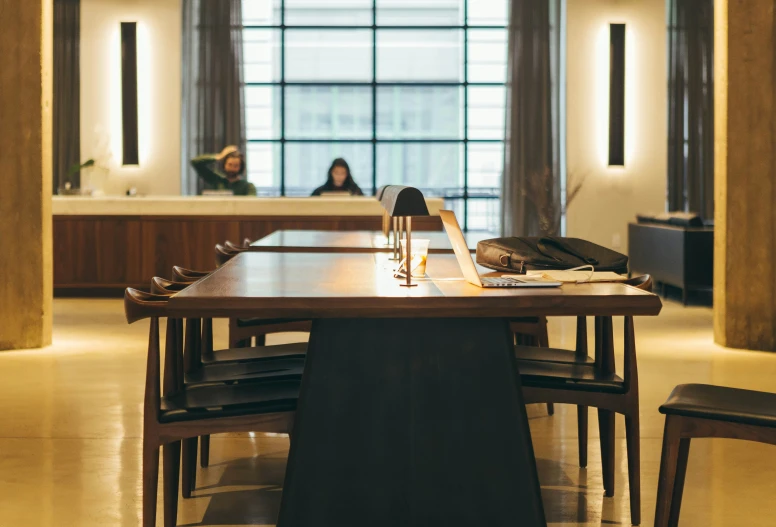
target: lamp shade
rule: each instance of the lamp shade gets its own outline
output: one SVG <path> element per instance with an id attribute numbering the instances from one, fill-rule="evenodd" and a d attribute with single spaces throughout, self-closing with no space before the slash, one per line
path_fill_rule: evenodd
<path id="1" fill-rule="evenodd" d="M 385 187 L 382 193 L 381 204 L 391 217 L 429 216 L 429 212 L 423 194 L 417 189 L 413 187 L 393 185 L 390 185 Z"/>

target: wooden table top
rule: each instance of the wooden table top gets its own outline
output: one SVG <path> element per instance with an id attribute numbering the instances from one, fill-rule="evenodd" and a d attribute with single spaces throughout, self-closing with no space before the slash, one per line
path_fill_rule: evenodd
<path id="1" fill-rule="evenodd" d="M 171 298 L 169 308 L 172 316 L 187 317 L 340 318 L 494 317 L 596 315 L 600 316 L 657 315 L 662 305 L 658 296 L 621 284 L 610 283 L 567 285 L 557 288 L 483 289 L 464 282 L 458 264 L 453 255 L 434 255 L 429 257 L 427 271 L 431 281 L 419 281 L 417 287 L 407 288 L 400 285 L 403 281 L 392 277 L 387 254 L 303 253 L 270 253 L 246 252 L 239 255 L 207 277 Z"/>
<path id="2" fill-rule="evenodd" d="M 391 252 L 394 247 L 386 245 L 385 236 L 379 231 L 319 231 L 297 230 L 279 230 L 251 244 L 250 251 L 265 252 L 331 252 L 372 253 Z M 426 232 L 418 231 L 413 233 L 413 239 L 430 239 L 429 254 L 452 253 L 452 248 L 445 232 Z M 475 253 L 477 243 L 483 240 L 498 237 L 494 234 L 485 232 L 471 232 L 464 235 L 471 251 Z"/>

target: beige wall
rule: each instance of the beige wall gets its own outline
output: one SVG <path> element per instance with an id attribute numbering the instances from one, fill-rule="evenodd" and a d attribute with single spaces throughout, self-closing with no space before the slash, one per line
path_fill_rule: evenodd
<path id="1" fill-rule="evenodd" d="M 627 252 L 627 224 L 640 212 L 659 212 L 665 210 L 667 150 L 667 49 L 665 0 L 567 0 L 567 166 L 571 179 L 587 174 L 584 186 L 568 210 L 567 231 L 568 236 L 581 237 L 618 250 Z M 608 23 L 626 23 L 626 164 L 624 168 L 607 168 L 609 36 Z"/>
<path id="2" fill-rule="evenodd" d="M 104 158 L 107 151 L 111 152 L 113 158 L 106 162 L 110 169 L 106 190 L 109 194 L 121 194 L 132 185 L 142 193 L 165 195 L 180 194 L 181 0 L 81 0 L 81 158 L 87 159 L 91 157 Z M 138 22 L 138 66 L 140 162 L 139 167 L 122 167 L 121 159 L 120 23 L 122 22 Z"/>
<path id="3" fill-rule="evenodd" d="M 569 209 L 567 233 L 625 251 L 627 247 L 627 223 L 639 212 L 661 211 L 665 208 L 666 162 L 666 28 L 664 0 L 567 0 L 567 165 L 572 178 L 587 174 L 583 190 Z M 181 0 L 82 0 L 82 37 L 81 134 L 83 158 L 93 157 L 109 137 L 113 152 L 108 193 L 122 193 L 128 186 L 136 186 L 140 192 L 160 195 L 180 193 L 180 82 Z M 121 167 L 118 41 L 119 22 L 139 21 L 140 59 L 140 95 L 141 167 Z M 627 43 L 626 168 L 609 170 L 606 165 L 606 128 L 608 124 L 608 26 L 609 22 L 625 22 L 628 26 Z M 145 40 L 147 61 L 144 68 L 142 44 Z M 143 93 L 152 94 L 143 105 Z"/>

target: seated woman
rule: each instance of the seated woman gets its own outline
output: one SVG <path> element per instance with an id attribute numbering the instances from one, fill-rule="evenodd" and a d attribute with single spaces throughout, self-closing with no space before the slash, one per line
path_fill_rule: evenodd
<path id="1" fill-rule="evenodd" d="M 363 196 L 363 192 L 355 182 L 352 177 L 349 166 L 343 158 L 338 158 L 333 161 L 328 173 L 328 178 L 326 183 L 313 191 L 312 196 L 320 196 L 325 193 L 334 192 L 346 192 L 352 195 Z"/>
<path id="2" fill-rule="evenodd" d="M 245 158 L 235 145 L 225 147 L 219 154 L 206 154 L 192 159 L 191 163 L 198 175 L 208 185 L 215 190 L 231 190 L 235 196 L 257 195 L 255 186 L 242 178 L 245 172 Z"/>

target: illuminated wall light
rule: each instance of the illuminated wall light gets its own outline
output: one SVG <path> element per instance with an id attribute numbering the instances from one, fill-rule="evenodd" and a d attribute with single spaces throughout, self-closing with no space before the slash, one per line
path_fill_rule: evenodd
<path id="1" fill-rule="evenodd" d="M 138 109 L 138 79 L 137 56 L 137 22 L 122 22 L 120 26 L 121 30 L 121 92 L 122 124 L 122 165 L 139 165 L 139 160 Z"/>
<path id="2" fill-rule="evenodd" d="M 121 92 L 121 61 L 119 60 L 121 56 L 121 37 L 119 27 L 112 31 L 111 30 L 109 54 L 105 58 L 109 72 L 109 82 L 106 100 L 107 104 L 107 113 L 109 117 L 110 148 L 114 162 L 121 164 L 122 154 L 122 118 L 121 113 L 122 109 Z"/>
<path id="3" fill-rule="evenodd" d="M 625 73 L 626 41 L 625 24 L 609 24 L 609 33 L 610 50 L 609 57 L 609 111 L 608 166 L 625 166 Z"/>
<path id="4" fill-rule="evenodd" d="M 609 28 L 606 23 L 600 27 L 595 40 L 595 58 L 594 85 L 595 103 L 591 117 L 595 126 L 595 136 L 596 156 L 599 166 L 606 167 L 608 163 L 608 130 L 609 96 Z"/>
<path id="5" fill-rule="evenodd" d="M 636 158 L 639 135 L 639 128 L 638 124 L 646 122 L 645 118 L 642 114 L 648 107 L 644 105 L 639 105 L 640 95 L 639 91 L 641 87 L 638 81 L 639 68 L 633 66 L 639 63 L 637 59 L 637 48 L 638 42 L 634 34 L 633 24 L 629 24 L 626 29 L 626 65 L 632 65 L 625 68 L 625 152 L 625 161 L 632 168 Z"/>
<path id="6" fill-rule="evenodd" d="M 153 57 L 151 51 L 151 38 L 147 25 L 139 21 L 137 26 L 138 80 L 138 119 L 139 141 L 139 161 L 141 165 L 149 165 L 153 148 L 153 129 L 151 125 L 154 115 L 163 115 L 159 108 L 155 114 L 151 105 L 158 104 L 158 99 L 153 99 L 151 82 L 152 78 Z"/>

